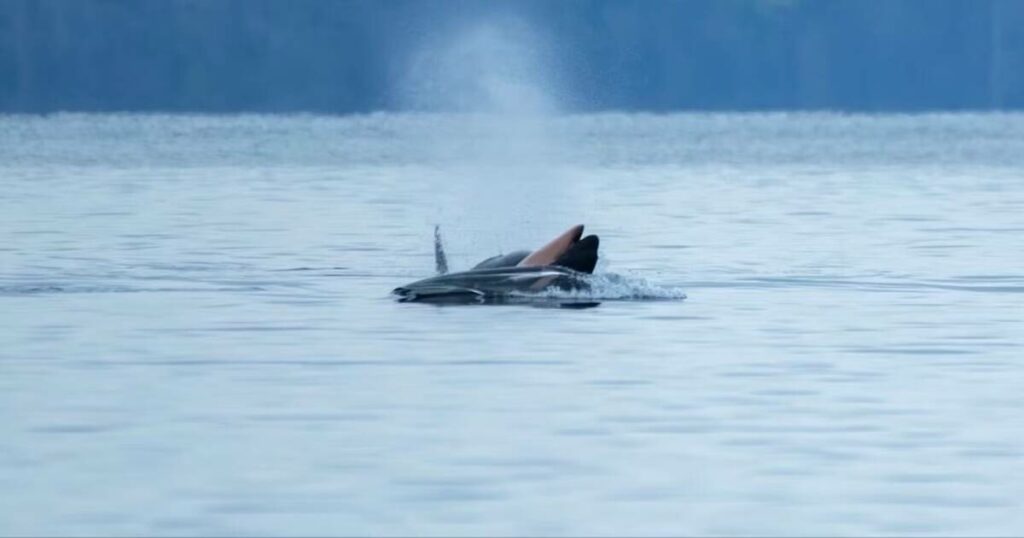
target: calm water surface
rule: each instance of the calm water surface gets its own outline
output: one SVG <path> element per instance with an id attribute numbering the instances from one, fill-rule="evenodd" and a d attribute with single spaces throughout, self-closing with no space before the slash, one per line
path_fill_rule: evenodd
<path id="1" fill-rule="evenodd" d="M 540 119 L 399 115 L 342 117 L 66 115 L 0 118 L 0 533 L 4 535 L 685 534 L 1022 535 L 1024 528 L 1024 116 L 608 115 Z M 432 225 L 444 229 L 454 269 L 494 254 L 540 244 L 578 221 L 602 237 L 600 307 L 582 310 L 505 306 L 443 307 L 393 302 L 389 289 L 432 273 Z"/>

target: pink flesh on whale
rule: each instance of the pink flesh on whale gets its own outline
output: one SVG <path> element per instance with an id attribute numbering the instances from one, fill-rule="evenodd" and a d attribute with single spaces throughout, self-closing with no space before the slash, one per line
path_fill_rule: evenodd
<path id="1" fill-rule="evenodd" d="M 533 252 L 517 264 L 518 267 L 544 266 L 552 264 L 576 242 L 581 238 L 584 227 L 583 225 L 576 225 L 557 237 L 546 245 Z"/>

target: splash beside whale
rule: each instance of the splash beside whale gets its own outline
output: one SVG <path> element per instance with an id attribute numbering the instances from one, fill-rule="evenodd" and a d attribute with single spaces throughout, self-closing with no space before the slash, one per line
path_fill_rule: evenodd
<path id="1" fill-rule="evenodd" d="M 518 251 L 485 259 L 468 271 L 447 273 L 447 261 L 438 232 L 435 228 L 435 261 L 439 275 L 396 288 L 391 292 L 402 302 L 464 303 L 504 302 L 512 298 L 544 293 L 549 290 L 577 291 L 589 289 L 588 277 L 593 273 L 598 258 L 599 238 L 595 235 L 583 236 L 584 225 L 576 225 L 535 251 Z"/>

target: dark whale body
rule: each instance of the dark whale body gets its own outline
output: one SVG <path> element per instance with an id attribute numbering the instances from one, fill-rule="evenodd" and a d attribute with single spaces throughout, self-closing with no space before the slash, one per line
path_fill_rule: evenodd
<path id="1" fill-rule="evenodd" d="M 417 281 L 394 289 L 392 293 L 402 302 L 423 302 L 463 304 L 513 302 L 518 298 L 551 290 L 584 290 L 589 288 L 587 277 L 593 272 L 598 256 L 599 239 L 595 234 L 581 238 L 582 226 L 577 226 L 544 247 L 535 252 L 519 251 L 486 259 L 470 270 L 441 275 Z M 549 263 L 530 264 L 531 259 L 544 261 L 553 260 Z M 435 252 L 443 252 L 438 247 Z"/>

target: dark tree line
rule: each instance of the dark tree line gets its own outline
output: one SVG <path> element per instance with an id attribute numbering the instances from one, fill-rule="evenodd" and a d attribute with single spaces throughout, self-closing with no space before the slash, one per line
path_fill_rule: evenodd
<path id="1" fill-rule="evenodd" d="M 572 107 L 579 109 L 684 110 L 837 109 L 871 111 L 1024 108 L 1024 0 L 557 0 L 438 1 L 433 0 L 0 0 L 0 112 L 145 110 L 178 111 L 306 111 L 343 113 L 390 109 L 403 106 L 394 96 L 412 54 L 428 37 L 457 28 L 457 22 L 498 15 L 516 16 L 545 36 Z"/>

